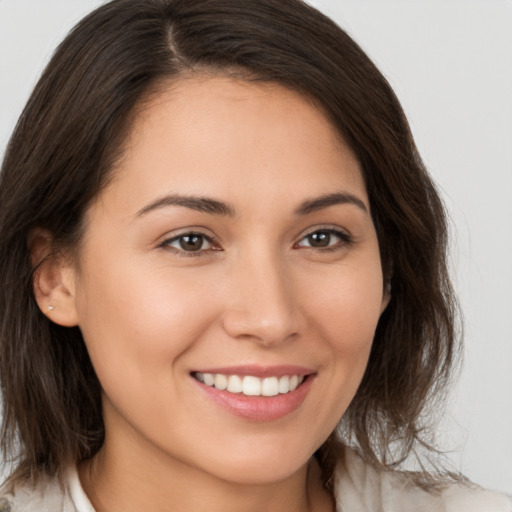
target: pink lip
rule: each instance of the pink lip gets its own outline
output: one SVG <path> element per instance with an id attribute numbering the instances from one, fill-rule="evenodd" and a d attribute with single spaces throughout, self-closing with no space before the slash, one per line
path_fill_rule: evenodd
<path id="1" fill-rule="evenodd" d="M 286 371 L 277 374 L 274 367 L 269 373 L 265 368 L 255 372 L 255 368 L 251 367 L 250 371 L 244 371 L 240 366 L 221 369 L 209 370 L 204 373 L 220 373 L 226 375 L 251 375 L 262 377 L 270 375 L 274 376 L 289 375 L 308 375 L 305 379 L 295 390 L 288 393 L 270 397 L 258 396 L 248 396 L 222 391 L 204 384 L 194 378 L 194 381 L 206 395 L 222 408 L 239 417 L 253 421 L 260 422 L 278 420 L 296 411 L 302 404 L 307 396 L 315 377 L 311 371 L 306 372 L 302 371 L 297 372 L 298 368 L 293 366 L 293 371 Z"/>
<path id="2" fill-rule="evenodd" d="M 190 373 L 196 373 L 196 372 L 216 374 L 245 376 L 249 375 L 261 378 L 273 376 L 280 377 L 288 375 L 306 376 L 315 373 L 314 369 L 292 365 L 264 366 L 266 367 L 255 365 L 238 365 L 240 366 L 220 367 L 196 370 Z"/>

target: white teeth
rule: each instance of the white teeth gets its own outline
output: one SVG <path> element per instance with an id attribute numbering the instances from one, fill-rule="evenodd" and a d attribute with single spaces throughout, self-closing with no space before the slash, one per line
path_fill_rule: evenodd
<path id="1" fill-rule="evenodd" d="M 209 374 L 209 373 L 202 374 L 198 372 L 196 375 L 202 375 L 204 383 L 209 386 L 213 386 L 215 382 L 215 378 L 213 374 Z"/>
<path id="2" fill-rule="evenodd" d="M 285 393 L 289 392 L 290 388 L 289 384 L 290 380 L 289 376 L 284 376 L 279 379 L 279 383 L 278 392 L 281 393 Z"/>
<path id="3" fill-rule="evenodd" d="M 259 378 L 251 376 L 244 376 L 242 383 L 243 388 L 242 393 L 247 396 L 261 396 L 261 381 Z"/>
<path id="4" fill-rule="evenodd" d="M 241 377 L 237 375 L 232 375 L 216 374 L 196 372 L 194 375 L 198 381 L 220 390 L 225 390 L 231 393 L 241 393 L 247 396 L 265 396 L 269 397 L 287 393 L 296 389 L 304 380 L 304 376 L 292 375 L 279 377 L 268 377 L 261 379 L 254 376 L 247 376 Z"/>
<path id="5" fill-rule="evenodd" d="M 216 374 L 214 378 L 214 382 L 215 388 L 221 390 L 225 390 L 227 387 L 227 377 L 224 375 L 220 374 Z"/>
<path id="6" fill-rule="evenodd" d="M 264 396 L 275 396 L 279 393 L 278 384 L 279 386 L 277 377 L 271 377 L 269 378 L 265 378 L 262 383 L 261 390 L 261 394 Z"/>
<path id="7" fill-rule="evenodd" d="M 232 393 L 241 393 L 243 389 L 242 383 L 242 379 L 238 376 L 237 375 L 233 375 L 228 378 L 228 383 L 227 390 Z"/>

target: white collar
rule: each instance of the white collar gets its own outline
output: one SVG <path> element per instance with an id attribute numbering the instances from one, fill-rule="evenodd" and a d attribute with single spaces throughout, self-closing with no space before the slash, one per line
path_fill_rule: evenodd
<path id="1" fill-rule="evenodd" d="M 72 465 L 68 470 L 66 474 L 67 485 L 70 495 L 77 512 L 96 512 L 85 493 L 80 482 L 76 466 Z"/>

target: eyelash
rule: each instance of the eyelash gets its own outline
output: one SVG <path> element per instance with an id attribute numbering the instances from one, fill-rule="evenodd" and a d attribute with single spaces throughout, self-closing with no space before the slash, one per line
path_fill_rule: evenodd
<path id="1" fill-rule="evenodd" d="M 203 256 L 205 252 L 215 251 L 219 251 L 223 250 L 219 247 L 218 242 L 214 237 L 206 235 L 203 233 L 191 231 L 190 232 L 186 232 L 165 240 L 161 245 L 161 247 L 171 251 L 180 257 L 194 257 Z M 194 237 L 192 236 L 200 237 L 203 241 L 202 245 L 206 242 L 211 246 L 206 249 L 201 249 L 197 251 L 187 251 L 181 248 L 173 247 L 169 244 L 176 242 L 185 237 Z"/>
<path id="2" fill-rule="evenodd" d="M 165 240 L 160 246 L 165 249 L 170 250 L 180 257 L 196 257 L 203 256 L 205 252 L 216 251 L 222 251 L 216 239 L 203 233 L 191 231 L 192 232 L 186 232 Z M 320 253 L 333 252 L 339 250 L 343 247 L 353 244 L 353 240 L 351 236 L 345 232 L 338 229 L 330 228 L 316 228 L 316 229 L 304 235 L 293 247 L 296 248 L 309 248 Z M 330 236 L 335 236 L 340 240 L 336 243 L 325 247 L 304 246 L 298 245 L 312 235 L 324 233 Z M 202 246 L 205 242 L 211 245 L 206 249 L 200 249 L 196 251 L 187 251 L 182 248 L 172 247 L 171 244 L 179 241 L 185 237 L 192 237 L 194 236 L 202 238 Z"/>
<path id="3" fill-rule="evenodd" d="M 336 236 L 339 240 L 338 242 L 332 245 L 326 247 L 322 247 L 304 246 L 310 248 L 318 252 L 333 252 L 339 250 L 343 247 L 353 244 L 353 240 L 351 236 L 347 233 L 338 229 L 330 228 L 316 228 L 316 229 L 304 235 L 298 243 L 293 246 L 296 247 L 300 247 L 299 243 L 315 234 L 324 233 L 330 236 Z"/>

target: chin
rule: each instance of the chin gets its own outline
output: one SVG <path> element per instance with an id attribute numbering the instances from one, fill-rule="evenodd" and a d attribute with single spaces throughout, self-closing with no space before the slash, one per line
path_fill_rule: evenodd
<path id="1" fill-rule="evenodd" d="M 305 468 L 309 460 L 309 458 L 297 464 L 288 464 L 284 461 L 280 461 L 276 459 L 269 461 L 248 463 L 246 460 L 244 464 L 238 464 L 230 466 L 224 463 L 222 468 L 217 469 L 217 474 L 221 479 L 231 483 L 245 486 L 264 485 L 270 485 L 281 482 L 286 480 Z"/>
<path id="2" fill-rule="evenodd" d="M 225 481 L 241 485 L 266 485 L 283 481 L 289 478 L 306 467 L 314 452 L 309 450 L 293 448 L 278 448 L 269 443 L 264 449 L 258 446 L 249 447 L 243 450 L 233 446 L 219 453 L 209 453 L 210 457 L 203 461 L 203 470 Z"/>

